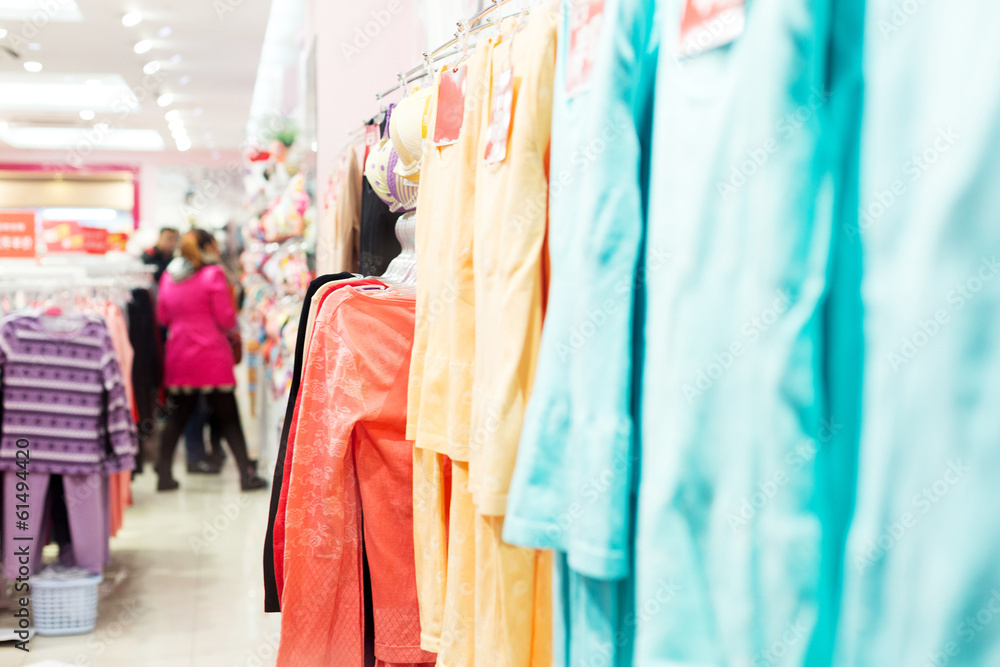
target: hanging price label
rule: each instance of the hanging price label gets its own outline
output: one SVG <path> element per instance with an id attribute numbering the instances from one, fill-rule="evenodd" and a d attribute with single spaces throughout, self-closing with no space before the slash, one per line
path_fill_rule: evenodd
<path id="1" fill-rule="evenodd" d="M 439 81 L 437 93 L 437 106 L 435 118 L 434 137 L 434 146 L 441 146 L 453 144 L 458 140 L 463 122 L 467 71 L 466 65 L 454 69 L 450 68 L 442 72 Z"/>
<path id="2" fill-rule="evenodd" d="M 687 0 L 681 24 L 679 40 L 676 50 L 679 56 L 693 56 L 732 42 L 745 30 L 745 0 Z"/>
<path id="3" fill-rule="evenodd" d="M 378 143 L 380 131 L 377 124 L 372 123 L 366 126 L 365 130 L 364 153 L 363 163 L 367 163 L 368 156 L 372 147 Z"/>
<path id="4" fill-rule="evenodd" d="M 491 94 L 490 117 L 490 122 L 487 134 L 485 162 L 491 164 L 503 161 L 506 157 L 513 104 L 513 72 L 511 68 L 506 68 L 493 83 Z"/>
<path id="5" fill-rule="evenodd" d="M 604 0 L 574 0 L 571 10 L 569 48 L 567 60 L 566 85 L 567 97 L 573 97 L 588 87 L 597 56 L 597 47 L 603 22 Z"/>

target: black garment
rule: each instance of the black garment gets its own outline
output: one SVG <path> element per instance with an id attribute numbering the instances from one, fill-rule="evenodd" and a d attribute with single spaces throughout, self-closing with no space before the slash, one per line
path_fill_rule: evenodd
<path id="1" fill-rule="evenodd" d="M 379 276 L 383 274 L 391 261 L 401 253 L 401 246 L 395 232 L 396 221 L 402 213 L 392 213 L 388 205 L 379 198 L 365 177 L 363 184 L 361 203 L 360 242 L 360 273 L 366 276 Z"/>
<path id="2" fill-rule="evenodd" d="M 141 259 L 144 264 L 153 265 L 157 267 L 154 277 L 156 283 L 158 286 L 162 275 L 173 257 L 167 256 L 155 247 L 146 250 L 142 255 Z"/>
<path id="3" fill-rule="evenodd" d="M 374 192 L 367 178 L 363 176 L 361 204 L 360 237 L 360 273 L 365 276 L 380 276 L 384 273 L 392 259 L 398 256 L 402 249 L 395 233 L 396 222 L 402 213 L 392 213 L 388 205 Z M 381 127 L 381 136 L 385 137 L 393 105 L 389 106 Z"/>
<path id="4" fill-rule="evenodd" d="M 236 461 L 242 480 L 246 480 L 252 473 L 235 396 L 232 391 L 215 390 L 204 394 L 219 424 L 221 435 L 226 441 Z M 168 395 L 167 412 L 167 421 L 161 439 L 157 470 L 160 477 L 172 477 L 171 470 L 175 450 L 184 426 L 196 408 L 201 395 L 200 391 L 190 393 L 172 393 Z"/>
<path id="5" fill-rule="evenodd" d="M 265 596 L 264 603 L 266 612 L 280 612 L 280 600 L 278 595 L 275 569 L 273 543 L 275 521 L 283 483 L 283 474 L 286 451 L 295 403 L 299 392 L 303 363 L 302 353 L 306 338 L 310 302 L 319 288 L 331 282 L 352 278 L 353 274 L 347 272 L 320 276 L 314 279 L 310 284 L 304 299 L 304 305 L 301 311 L 294 355 L 293 372 L 286 409 L 277 451 L 271 494 L 268 523 L 263 553 L 264 587 Z"/>
<path id="6" fill-rule="evenodd" d="M 162 341 L 159 327 L 154 323 L 154 308 L 152 295 L 148 289 L 133 289 L 131 299 L 127 305 L 128 334 L 134 353 L 132 372 L 132 384 L 138 418 L 137 428 L 139 437 L 139 449 L 136 458 L 136 471 L 141 473 L 144 466 L 146 442 L 156 433 L 157 427 L 155 414 L 158 395 L 163 378 Z"/>

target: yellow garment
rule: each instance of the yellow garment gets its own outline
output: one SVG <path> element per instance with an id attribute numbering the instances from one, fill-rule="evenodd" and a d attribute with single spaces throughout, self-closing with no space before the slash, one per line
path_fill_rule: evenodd
<path id="1" fill-rule="evenodd" d="M 483 114 L 476 176 L 474 232 L 475 326 L 476 346 L 470 454 L 470 486 L 478 512 L 488 516 L 504 515 L 508 489 L 513 471 L 524 413 L 533 379 L 541 335 L 543 304 L 543 252 L 547 221 L 547 174 L 556 42 L 556 17 L 547 8 L 537 8 L 522 29 L 509 36 L 502 34 L 492 53 L 491 78 L 495 84 L 503 72 L 513 66 L 514 96 L 506 158 L 498 163 L 484 164 L 489 114 Z"/>
<path id="2" fill-rule="evenodd" d="M 445 456 L 429 450 L 414 447 L 413 460 L 413 520 L 417 593 L 420 613 L 421 649 L 435 653 L 439 651 L 443 620 L 446 586 L 448 527 L 448 493 L 450 488 L 445 471 L 447 461 Z"/>
<path id="3" fill-rule="evenodd" d="M 417 266 L 415 337 L 411 360 L 408 400 L 407 438 L 415 441 L 416 446 L 448 455 L 452 460 L 467 461 L 474 354 L 474 297 L 472 256 L 474 188 L 481 112 L 491 41 L 482 39 L 467 64 L 466 93 L 462 127 L 456 144 L 440 147 L 431 145 L 436 107 L 436 93 L 431 104 L 427 146 L 424 154 L 417 205 L 416 238 Z"/>
<path id="4" fill-rule="evenodd" d="M 517 547 L 502 542 L 503 517 L 486 517 L 476 512 L 475 524 L 476 594 L 476 664 L 485 667 L 552 667 L 552 553 Z"/>
<path id="5" fill-rule="evenodd" d="M 475 645 L 476 627 L 480 621 L 476 614 L 476 595 L 480 583 L 477 579 L 476 564 L 476 519 L 471 497 L 468 491 L 468 463 L 452 461 L 452 491 L 448 523 L 449 533 L 447 560 L 446 588 L 443 625 L 438 650 L 437 667 L 473 667 L 477 665 L 501 667 L 501 664 L 493 661 L 495 647 L 479 647 Z"/>
<path id="6" fill-rule="evenodd" d="M 501 540 L 507 493 L 514 466 L 524 411 L 533 379 L 540 341 L 543 306 L 543 254 L 547 221 L 547 168 L 556 44 L 556 16 L 546 8 L 538 8 L 519 30 L 502 29 L 491 54 L 491 82 L 495 87 L 503 72 L 513 67 L 513 105 L 506 157 L 496 164 L 483 163 L 491 114 L 483 114 L 477 158 L 474 229 L 475 326 L 476 350 L 468 485 L 476 508 L 476 667 L 547 667 L 552 664 L 552 626 L 551 554 L 509 545 Z"/>

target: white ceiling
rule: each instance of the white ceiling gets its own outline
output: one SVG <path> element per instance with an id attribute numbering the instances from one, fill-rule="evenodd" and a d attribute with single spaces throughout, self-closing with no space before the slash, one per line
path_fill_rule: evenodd
<path id="1" fill-rule="evenodd" d="M 93 80 L 114 81 L 114 75 L 120 76 L 136 95 L 138 106 L 121 96 L 112 110 L 97 111 L 93 120 L 82 120 L 79 114 L 87 100 L 82 97 L 57 106 L 43 103 L 47 95 L 26 93 L 26 99 L 12 100 L 0 95 L 0 122 L 16 126 L 74 127 L 88 130 L 102 123 L 95 137 L 107 136 L 109 130 L 156 130 L 162 137 L 167 151 L 177 151 L 164 113 L 177 109 L 193 149 L 234 149 L 244 141 L 271 0 L 75 0 L 83 21 L 49 20 L 45 8 L 72 4 L 70 0 L 0 0 L 0 32 L 8 31 L 0 46 L 20 53 L 19 61 L 0 47 L 0 82 L 12 82 L 23 90 L 22 84 L 52 80 L 81 85 Z M 141 11 L 143 20 L 132 28 L 123 25 L 121 16 L 130 11 Z M 7 17 L 17 8 L 33 8 L 28 14 L 43 20 L 12 20 Z M 140 55 L 134 52 L 133 45 L 140 40 L 151 40 L 152 50 Z M 37 61 L 43 65 L 42 72 L 35 74 L 24 70 L 23 61 Z M 142 67 L 152 61 L 160 62 L 160 71 L 148 77 Z M 155 100 L 165 92 L 173 96 L 172 104 L 161 108 Z M 101 149 L 99 138 L 94 147 Z"/>

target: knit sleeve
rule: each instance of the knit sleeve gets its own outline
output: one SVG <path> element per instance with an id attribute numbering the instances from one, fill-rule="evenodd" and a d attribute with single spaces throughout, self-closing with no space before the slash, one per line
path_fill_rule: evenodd
<path id="1" fill-rule="evenodd" d="M 105 326 L 102 335 L 101 379 L 104 389 L 106 422 L 105 427 L 113 454 L 113 460 L 105 467 L 109 473 L 133 469 L 135 464 L 134 458 L 138 451 L 138 442 L 135 427 L 132 420 L 120 364 L 114 349 L 110 334 Z"/>

